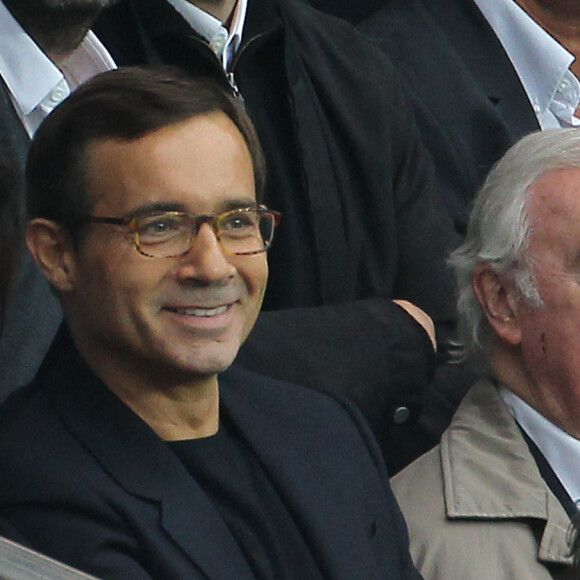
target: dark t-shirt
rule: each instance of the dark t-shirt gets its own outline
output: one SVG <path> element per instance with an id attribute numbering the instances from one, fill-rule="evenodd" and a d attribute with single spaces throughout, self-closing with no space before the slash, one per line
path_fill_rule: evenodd
<path id="1" fill-rule="evenodd" d="M 304 530 L 300 530 L 284 502 L 254 454 L 237 432 L 235 427 L 222 410 L 219 432 L 215 436 L 205 438 L 168 442 L 169 446 L 209 498 L 225 522 L 241 549 L 258 580 L 318 580 L 324 578 L 308 546 L 308 541 Z"/>

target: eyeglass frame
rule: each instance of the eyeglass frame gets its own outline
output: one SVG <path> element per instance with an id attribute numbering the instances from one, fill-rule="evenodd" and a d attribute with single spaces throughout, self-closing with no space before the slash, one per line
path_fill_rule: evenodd
<path id="1" fill-rule="evenodd" d="M 249 206 L 225 211 L 218 214 L 195 214 L 179 211 L 161 211 L 150 214 L 131 217 L 83 216 L 75 220 L 76 224 L 90 223 L 128 226 L 133 236 L 133 242 L 137 251 L 142 255 L 152 258 L 174 258 L 186 255 L 192 248 L 201 227 L 205 222 L 209 224 L 221 248 L 225 255 L 251 256 L 267 252 L 273 240 L 274 231 L 281 221 L 281 213 L 261 205 L 256 207 Z M 190 218 L 195 225 L 194 233 L 191 237 L 188 248 L 181 253 L 164 256 L 156 256 L 147 253 L 142 249 L 137 226 L 138 221 L 144 219 L 163 216 L 184 217 Z M 224 247 L 219 235 L 218 224 L 225 216 L 245 213 L 251 211 L 255 212 L 260 216 L 271 215 L 274 221 L 272 231 L 272 236 L 263 249 L 250 252 L 231 252 Z"/>

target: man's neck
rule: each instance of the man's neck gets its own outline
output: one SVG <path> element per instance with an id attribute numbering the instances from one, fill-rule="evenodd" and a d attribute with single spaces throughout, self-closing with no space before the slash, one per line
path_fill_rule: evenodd
<path id="1" fill-rule="evenodd" d="M 571 69 L 580 78 L 580 3 L 576 0 L 515 0 L 531 17 L 577 58 Z"/>
<path id="2" fill-rule="evenodd" d="M 229 23 L 237 0 L 187 0 L 192 4 L 203 10 L 218 19 L 227 26 Z"/>
<path id="3" fill-rule="evenodd" d="M 112 385 L 107 385 L 118 397 L 155 431 L 160 438 L 167 441 L 202 438 L 213 435 L 217 432 L 219 425 L 219 394 L 217 376 L 210 379 L 164 390 L 145 388 L 132 389 L 117 381 Z"/>
<path id="4" fill-rule="evenodd" d="M 30 7 L 26 1 L 18 0 L 3 0 L 5 5 L 26 32 L 38 45 L 57 65 L 74 51 L 80 45 L 97 16 L 99 11 L 94 8 L 67 8 L 60 10 L 47 8 L 39 6 Z"/>
<path id="5" fill-rule="evenodd" d="M 75 332 L 71 324 L 71 332 L 76 347 L 80 355 L 93 372 L 115 395 L 156 432 L 162 440 L 176 440 L 200 438 L 215 434 L 219 424 L 219 394 L 217 374 L 209 375 L 193 374 L 187 370 L 182 370 L 153 361 L 149 364 L 139 357 L 134 358 L 129 355 L 124 358 L 113 356 L 107 349 L 102 350 L 86 343 L 84 335 Z"/>
<path id="6" fill-rule="evenodd" d="M 543 375 L 531 375 L 518 348 L 506 345 L 497 345 L 491 350 L 490 361 L 494 376 L 498 381 L 542 415 L 549 421 L 574 437 L 580 440 L 580 393 L 568 385 L 562 386 L 566 381 L 556 377 L 550 373 Z"/>

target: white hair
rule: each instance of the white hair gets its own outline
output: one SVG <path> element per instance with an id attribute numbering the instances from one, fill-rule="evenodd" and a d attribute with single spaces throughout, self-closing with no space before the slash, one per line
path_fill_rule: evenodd
<path id="1" fill-rule="evenodd" d="M 474 293 L 472 285 L 472 275 L 477 266 L 484 263 L 490 264 L 498 274 L 512 276 L 524 298 L 532 305 L 541 306 L 542 300 L 536 287 L 533 272 L 533 257 L 524 254 L 531 234 L 536 224 L 531 224 L 527 211 L 528 194 L 532 185 L 544 174 L 560 169 L 580 168 L 580 129 L 555 129 L 532 133 L 516 143 L 492 169 L 474 202 L 464 243 L 451 254 L 449 261 L 455 272 L 458 294 L 458 310 L 459 316 L 458 341 L 461 359 L 470 358 L 478 362 L 486 362 L 486 353 L 493 335 L 483 309 Z"/>

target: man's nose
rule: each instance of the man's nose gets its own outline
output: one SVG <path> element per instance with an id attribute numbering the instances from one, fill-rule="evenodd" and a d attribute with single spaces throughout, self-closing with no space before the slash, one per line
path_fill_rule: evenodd
<path id="1" fill-rule="evenodd" d="M 193 241 L 192 246 L 186 254 L 180 257 L 180 263 L 178 273 L 178 279 L 182 281 L 192 280 L 194 279 L 204 283 L 210 283 L 228 278 L 234 275 L 236 270 L 223 251 L 219 241 L 211 225 L 207 223 L 203 223 L 200 227 Z"/>

